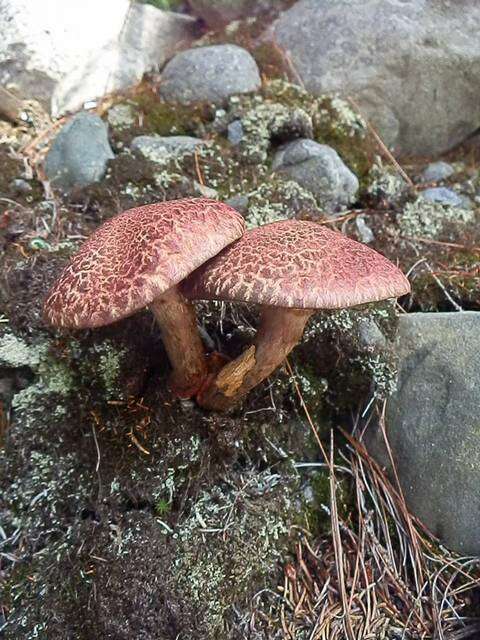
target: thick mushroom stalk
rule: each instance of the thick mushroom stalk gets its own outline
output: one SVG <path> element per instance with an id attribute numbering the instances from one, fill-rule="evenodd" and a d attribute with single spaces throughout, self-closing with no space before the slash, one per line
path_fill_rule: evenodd
<path id="1" fill-rule="evenodd" d="M 292 349 L 300 342 L 307 322 L 315 310 L 263 306 L 261 315 L 260 324 L 253 345 L 237 358 L 223 367 L 214 380 L 209 386 L 198 393 L 197 400 L 200 406 L 208 409 L 222 411 L 226 410 L 238 402 L 253 388 L 261 382 L 280 366 Z"/>
<path id="2" fill-rule="evenodd" d="M 163 343 L 172 368 L 170 383 L 172 389 L 179 397 L 191 397 L 198 391 L 207 375 L 206 357 L 201 339 L 199 335 L 194 308 L 183 296 L 175 286 L 165 292 L 151 303 L 150 307 L 161 329 Z"/>

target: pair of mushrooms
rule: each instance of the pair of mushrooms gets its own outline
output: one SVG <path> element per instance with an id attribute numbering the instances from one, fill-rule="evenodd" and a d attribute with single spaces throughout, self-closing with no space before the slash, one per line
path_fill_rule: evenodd
<path id="1" fill-rule="evenodd" d="M 226 411 L 278 367 L 301 338 L 307 321 L 316 309 L 337 309 L 400 296 L 410 291 L 408 280 L 394 264 L 368 247 L 314 222 L 285 220 L 246 231 L 243 218 L 229 205 L 205 198 L 164 202 L 131 209 L 108 220 L 86 241 L 64 270 L 48 295 L 44 309 L 46 320 L 55 327 L 90 328 L 109 324 L 148 306 L 156 317 L 172 368 L 171 386 L 180 397 L 194 397 L 203 408 Z M 192 301 L 201 299 L 254 303 L 261 306 L 260 324 L 253 344 L 242 354 L 216 371 L 210 370 L 198 330 Z"/>

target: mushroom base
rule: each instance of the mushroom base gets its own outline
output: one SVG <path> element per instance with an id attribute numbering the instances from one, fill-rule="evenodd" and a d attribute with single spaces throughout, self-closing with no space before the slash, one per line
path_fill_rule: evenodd
<path id="1" fill-rule="evenodd" d="M 254 387 L 270 375 L 283 362 L 286 357 L 301 339 L 307 321 L 314 312 L 310 309 L 290 309 L 274 307 L 263 307 L 258 331 L 253 345 L 235 359 L 223 367 L 211 384 L 201 390 L 197 395 L 197 403 L 204 408 L 221 411 L 226 410 L 238 402 Z"/>
<path id="2" fill-rule="evenodd" d="M 177 396 L 187 398 L 194 396 L 201 387 L 208 373 L 204 348 L 198 330 L 194 308 L 183 296 L 176 286 L 165 292 L 150 304 L 150 308 L 156 319 L 161 329 L 163 342 L 172 367 L 172 373 L 170 379 L 170 386 Z"/>

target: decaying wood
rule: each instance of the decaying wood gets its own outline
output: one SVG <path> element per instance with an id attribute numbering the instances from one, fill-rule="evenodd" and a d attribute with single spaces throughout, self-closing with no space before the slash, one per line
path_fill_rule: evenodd
<path id="1" fill-rule="evenodd" d="M 275 307 L 263 307 L 259 328 L 253 345 L 237 358 L 223 367 L 210 384 L 197 395 L 197 402 L 205 408 L 220 411 L 225 411 L 243 398 L 249 391 L 272 373 L 284 361 L 286 357 L 301 339 L 306 323 L 314 311 L 307 309 L 291 309 Z"/>

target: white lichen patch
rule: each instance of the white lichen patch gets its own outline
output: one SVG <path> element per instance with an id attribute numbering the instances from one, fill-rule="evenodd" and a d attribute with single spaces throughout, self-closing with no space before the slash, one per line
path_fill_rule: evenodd
<path id="1" fill-rule="evenodd" d="M 39 348 L 28 345 L 25 341 L 11 333 L 5 333 L 0 338 L 0 365 L 8 367 L 19 367 L 26 366 L 35 369 L 38 367 L 40 360 Z"/>
<path id="2" fill-rule="evenodd" d="M 461 227 L 474 221 L 475 215 L 474 210 L 453 207 L 427 201 L 423 198 L 418 198 L 412 203 L 407 203 L 404 208 L 402 213 L 399 217 L 399 228 L 402 235 L 413 238 L 415 237 L 430 238 L 434 239 L 439 237 L 447 224 L 453 224 Z"/>
<path id="3" fill-rule="evenodd" d="M 349 102 L 337 95 L 332 96 L 322 97 L 319 98 L 318 116 L 322 122 L 326 120 L 331 128 L 344 137 L 351 138 L 358 136 L 364 139 L 367 133 L 367 125 L 364 119 L 352 106 Z M 329 108 L 325 108 L 327 104 Z"/>
<path id="4" fill-rule="evenodd" d="M 279 103 L 266 101 L 259 104 L 245 113 L 241 118 L 244 135 L 241 142 L 241 147 L 245 160 L 255 162 L 266 162 L 271 139 L 279 136 L 288 131 L 295 137 L 311 137 L 313 132 L 312 118 L 301 108 L 291 108 Z"/>
<path id="5" fill-rule="evenodd" d="M 367 193 L 376 198 L 383 198 L 391 202 L 399 199 L 405 192 L 407 184 L 392 167 L 385 166 L 380 156 L 376 156 L 368 175 L 368 184 Z"/>
<path id="6" fill-rule="evenodd" d="M 357 321 L 356 317 L 357 313 L 356 310 L 348 309 L 341 309 L 330 312 L 326 312 L 315 314 L 314 318 L 308 323 L 304 336 L 307 340 L 308 339 L 313 337 L 320 332 L 331 330 L 346 333 L 351 332 Z"/>
<path id="7" fill-rule="evenodd" d="M 318 212 L 318 204 L 312 193 L 292 180 L 278 179 L 262 183 L 259 187 L 248 194 L 248 210 L 246 216 L 247 227 L 252 228 L 280 220 L 291 218 L 304 212 Z"/>
<path id="8" fill-rule="evenodd" d="M 384 352 L 364 353 L 356 357 L 356 361 L 371 381 L 372 395 L 378 399 L 383 399 L 387 398 L 395 392 L 397 388 L 397 374 L 396 363 L 392 363 L 392 357 L 389 351 Z"/>
<path id="9" fill-rule="evenodd" d="M 28 367 L 37 375 L 32 384 L 16 393 L 12 400 L 12 407 L 18 410 L 24 410 L 28 417 L 29 408 L 35 404 L 37 398 L 52 394 L 65 397 L 71 393 L 74 385 L 73 376 L 67 365 L 53 357 L 50 353 L 49 343 L 45 342 L 29 345 L 25 341 L 11 333 L 5 333 L 0 339 L 0 364 L 9 368 Z M 61 414 L 61 405 L 57 409 Z"/>
<path id="10" fill-rule="evenodd" d="M 105 340 L 104 342 L 94 345 L 93 349 L 94 353 L 98 354 L 98 360 L 97 369 L 100 380 L 102 381 L 106 400 L 112 400 L 118 399 L 121 395 L 121 388 L 119 384 L 119 378 L 122 368 L 123 363 L 127 354 L 126 350 L 118 347 L 109 340 Z"/>
<path id="11" fill-rule="evenodd" d="M 242 592 L 242 584 L 246 585 L 257 576 L 268 575 L 273 565 L 282 557 L 283 541 L 287 540 L 289 529 L 289 510 L 293 507 L 289 496 L 293 488 L 283 479 L 282 486 L 269 481 L 270 470 L 260 474 L 256 472 L 250 475 L 243 488 L 235 487 L 230 484 L 218 485 L 202 492 L 196 500 L 190 516 L 179 526 L 174 535 L 178 545 L 177 558 L 175 562 L 178 584 L 192 602 L 205 608 L 205 616 L 212 630 L 220 628 L 225 611 L 231 605 L 229 601 L 230 583 L 235 582 L 237 594 Z"/>
<path id="12" fill-rule="evenodd" d="M 131 127 L 135 124 L 136 116 L 134 106 L 127 103 L 119 103 L 110 108 L 108 112 L 107 119 L 110 126 L 119 130 Z"/>
<path id="13" fill-rule="evenodd" d="M 328 333 L 340 346 L 341 351 L 348 355 L 348 359 L 343 363 L 339 358 L 339 367 L 337 375 L 343 379 L 345 388 L 348 388 L 348 380 L 350 375 L 355 375 L 352 365 L 363 374 L 370 385 L 373 395 L 378 398 L 385 398 L 392 394 L 396 388 L 397 369 L 395 356 L 388 339 L 392 337 L 394 330 L 391 325 L 395 318 L 394 307 L 394 301 L 386 301 L 379 304 L 318 313 L 313 318 L 307 326 L 305 333 L 305 339 L 314 342 L 323 334 Z M 374 324 L 378 333 L 375 341 L 365 339 L 365 325 L 366 321 Z M 321 393 L 325 393 L 328 389 L 326 384 L 321 386 Z M 308 393 L 310 387 L 307 383 L 306 392 Z"/>

